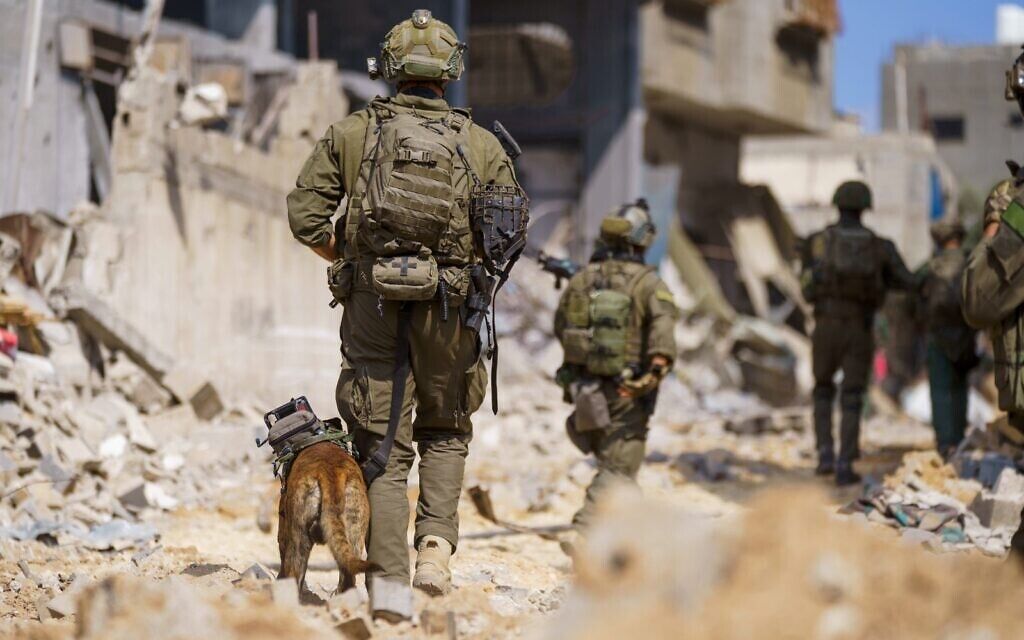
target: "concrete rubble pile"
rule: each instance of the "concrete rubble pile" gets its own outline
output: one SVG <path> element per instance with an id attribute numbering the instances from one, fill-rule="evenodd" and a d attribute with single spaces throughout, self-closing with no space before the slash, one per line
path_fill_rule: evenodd
<path id="1" fill-rule="evenodd" d="M 151 545 L 157 531 L 145 522 L 150 515 L 203 501 L 211 492 L 204 477 L 216 477 L 221 484 L 242 475 L 255 454 L 254 447 L 233 445 L 249 441 L 260 415 L 249 408 L 227 410 L 215 384 L 156 350 L 140 330 L 129 324 L 84 287 L 83 255 L 104 226 L 93 214 L 73 215 L 68 226 L 43 217 L 49 227 L 30 225 L 20 241 L 7 233 L 0 235 L 0 253 L 5 257 L 1 319 L 11 328 L 12 346 L 0 352 L 0 487 L 0 538 L 42 541 L 50 545 L 77 545 L 99 550 Z M 28 238 L 36 248 L 33 262 L 23 262 L 21 247 Z"/>
<path id="2" fill-rule="evenodd" d="M 899 530 L 904 539 L 935 551 L 967 551 L 977 549 L 987 555 L 1000 557 L 1007 552 L 1011 538 L 1019 523 L 1021 510 L 1024 505 L 1024 477 L 1015 466 L 992 454 L 974 450 L 965 444 L 948 465 L 933 451 L 911 453 L 904 456 L 901 466 L 886 478 L 882 484 L 866 485 L 863 496 L 840 510 L 852 518 L 885 525 Z"/>

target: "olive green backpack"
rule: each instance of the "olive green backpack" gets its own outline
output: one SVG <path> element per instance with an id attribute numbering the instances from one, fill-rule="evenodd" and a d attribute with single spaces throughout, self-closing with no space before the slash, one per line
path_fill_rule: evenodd
<path id="1" fill-rule="evenodd" d="M 570 289 L 567 293 L 565 315 L 568 326 L 563 333 L 563 351 L 566 364 L 581 366 L 591 376 L 610 377 L 618 376 L 629 367 L 638 365 L 641 357 L 639 327 L 635 326 L 633 298 L 635 289 L 647 274 L 653 271 L 653 267 L 645 267 L 630 277 L 624 288 L 611 287 L 591 288 L 585 278 L 570 284 Z"/>

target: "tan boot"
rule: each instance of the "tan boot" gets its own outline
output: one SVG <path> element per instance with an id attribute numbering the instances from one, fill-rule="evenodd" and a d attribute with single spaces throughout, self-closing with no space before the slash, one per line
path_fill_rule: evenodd
<path id="1" fill-rule="evenodd" d="M 437 536 L 429 535 L 423 537 L 419 544 L 413 586 L 433 596 L 446 595 L 451 589 L 451 573 L 448 565 L 453 551 L 452 546 L 447 540 Z"/>

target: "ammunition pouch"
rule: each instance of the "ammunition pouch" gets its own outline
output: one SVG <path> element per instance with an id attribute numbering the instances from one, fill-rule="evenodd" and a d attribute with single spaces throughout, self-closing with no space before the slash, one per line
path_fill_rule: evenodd
<path id="1" fill-rule="evenodd" d="M 372 266 L 371 279 L 374 291 L 385 300 L 398 301 L 422 301 L 434 298 L 438 289 L 439 275 L 437 262 L 431 254 L 415 256 L 387 256 L 377 258 Z"/>
<path id="2" fill-rule="evenodd" d="M 591 330 L 587 328 L 567 328 L 563 331 L 562 340 L 562 345 L 564 353 L 564 363 L 574 365 L 586 366 L 592 347 L 592 341 Z"/>
<path id="3" fill-rule="evenodd" d="M 499 270 L 507 263 L 514 260 L 525 247 L 527 230 L 529 219 L 529 200 L 523 190 L 517 186 L 510 186 L 487 184 L 479 184 L 472 189 L 470 196 L 470 219 L 475 240 L 484 258 L 485 265 L 492 271 Z"/>

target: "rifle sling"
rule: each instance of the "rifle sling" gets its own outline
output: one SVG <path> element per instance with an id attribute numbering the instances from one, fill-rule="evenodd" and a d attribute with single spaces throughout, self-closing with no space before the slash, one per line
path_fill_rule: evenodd
<path id="1" fill-rule="evenodd" d="M 403 302 L 398 311 L 391 398 L 386 435 L 372 455 L 364 461 L 361 466 L 367 487 L 385 471 L 396 437 L 399 423 L 401 419 L 407 381 L 410 371 L 409 334 L 412 304 Z"/>

